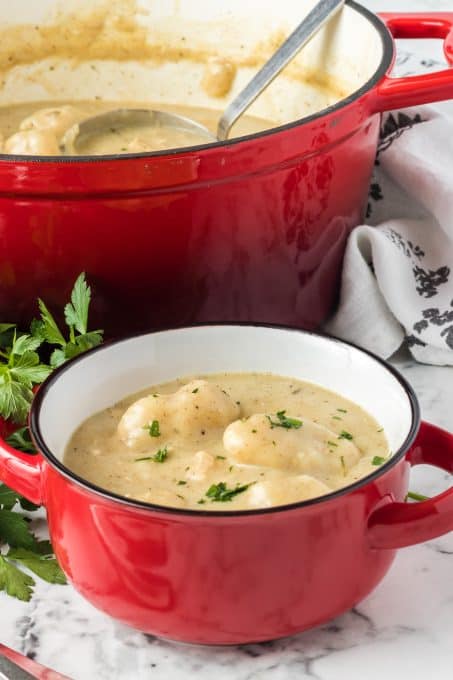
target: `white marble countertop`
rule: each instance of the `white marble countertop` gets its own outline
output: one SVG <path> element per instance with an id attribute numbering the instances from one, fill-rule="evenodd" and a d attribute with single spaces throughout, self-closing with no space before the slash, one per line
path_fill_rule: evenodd
<path id="1" fill-rule="evenodd" d="M 116 623 L 90 606 L 71 587 L 52 586 L 39 581 L 31 603 L 23 603 L 0 594 L 0 641 L 77 680 L 185 680 L 193 677 L 220 680 L 383 680 L 450 680 L 453 676 L 453 532 L 440 539 L 400 551 L 389 573 L 379 587 L 354 610 L 321 627 L 290 639 L 257 645 L 228 648 L 201 648 L 172 644 L 147 636 Z M 403 353 L 393 361 L 411 382 L 419 397 L 425 419 L 453 431 L 453 369 L 417 365 Z M 375 10 L 453 10 L 453 0 L 367 0 L 364 4 Z M 430 496 L 449 486 L 448 475 L 429 468 L 419 468 L 412 473 L 411 487 Z M 432 57 L 441 60 L 440 47 L 433 56 L 433 45 L 407 42 L 402 48 L 402 63 L 409 52 L 416 52 L 418 59 Z"/>

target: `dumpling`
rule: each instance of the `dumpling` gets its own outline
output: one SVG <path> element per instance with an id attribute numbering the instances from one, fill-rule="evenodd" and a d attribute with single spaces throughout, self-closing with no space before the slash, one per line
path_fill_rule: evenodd
<path id="1" fill-rule="evenodd" d="M 179 432 L 190 435 L 199 432 L 203 429 L 207 430 L 213 428 L 224 428 L 239 416 L 240 412 L 239 407 L 229 395 L 218 386 L 205 380 L 194 380 L 179 389 L 176 393 L 170 396 L 169 403 L 171 404 L 173 425 Z"/>
<path id="2" fill-rule="evenodd" d="M 309 420 L 301 419 L 302 426 L 286 428 L 278 425 L 275 415 L 256 414 L 245 420 L 239 420 L 230 424 L 224 432 L 223 443 L 227 454 L 238 464 L 262 466 L 314 475 L 323 474 L 344 474 L 360 459 L 360 452 L 352 441 L 340 437 L 332 431 Z"/>
<path id="3" fill-rule="evenodd" d="M 319 480 L 307 475 L 298 475 L 300 476 L 285 477 L 256 483 L 249 488 L 247 500 L 250 507 L 271 507 L 280 505 L 293 503 L 328 494 L 332 491 L 328 486 Z"/>
<path id="4" fill-rule="evenodd" d="M 36 130 L 52 132 L 58 139 L 81 118 L 81 113 L 75 107 L 68 105 L 41 109 L 36 112 L 22 121 L 19 128 L 22 131 Z"/>
<path id="5" fill-rule="evenodd" d="M 161 435 L 165 438 L 180 435 L 188 437 L 205 433 L 214 428 L 224 428 L 239 416 L 240 411 L 238 406 L 227 393 L 214 384 L 203 380 L 193 380 L 174 393 L 167 395 L 154 394 L 140 399 L 129 407 L 121 418 L 118 427 L 118 435 L 129 447 L 134 448 L 149 444 L 150 431 L 146 428 L 155 421 L 159 424 L 155 429 L 156 443 Z"/>
<path id="6" fill-rule="evenodd" d="M 9 137 L 5 142 L 3 150 L 5 154 L 28 155 L 44 155 L 55 156 L 60 155 L 60 150 L 55 136 L 52 132 L 43 130 L 29 130 L 16 133 Z"/>

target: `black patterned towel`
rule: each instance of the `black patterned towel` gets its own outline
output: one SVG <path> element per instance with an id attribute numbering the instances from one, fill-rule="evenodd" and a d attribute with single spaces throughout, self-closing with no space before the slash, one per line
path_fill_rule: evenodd
<path id="1" fill-rule="evenodd" d="M 406 341 L 414 358 L 422 362 L 441 365 L 453 365 L 453 117 L 449 104 L 441 108 L 425 107 L 390 113 L 384 118 L 374 178 L 371 187 L 367 224 L 357 227 L 350 236 L 345 257 L 339 310 L 326 329 L 331 333 L 352 341 L 387 359 Z"/>

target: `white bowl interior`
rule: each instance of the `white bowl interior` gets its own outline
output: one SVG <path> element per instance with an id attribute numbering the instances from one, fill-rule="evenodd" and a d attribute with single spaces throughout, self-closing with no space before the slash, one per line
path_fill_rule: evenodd
<path id="1" fill-rule="evenodd" d="M 407 438 L 413 419 L 411 403 L 405 388 L 385 365 L 362 351 L 342 342 L 304 332 L 268 327 L 242 326 L 205 326 L 152 333 L 119 342 L 90 353 L 61 372 L 43 397 L 39 417 L 41 434 L 51 452 L 61 461 L 70 437 L 78 426 L 87 418 L 129 395 L 156 384 L 191 375 L 227 372 L 266 372 L 312 382 L 334 391 L 355 402 L 371 414 L 384 428 L 392 451 L 397 451 Z"/>

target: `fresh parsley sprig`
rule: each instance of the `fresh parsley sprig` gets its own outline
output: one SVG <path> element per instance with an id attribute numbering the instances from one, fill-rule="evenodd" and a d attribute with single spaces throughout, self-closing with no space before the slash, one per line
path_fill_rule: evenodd
<path id="1" fill-rule="evenodd" d="M 0 546 L 4 545 L 3 550 L 0 554 L 0 589 L 12 596 L 24 601 L 29 601 L 33 593 L 34 579 L 28 574 L 23 572 L 19 567 L 25 567 L 49 583 L 66 584 L 66 579 L 56 559 L 50 541 L 39 541 L 31 531 L 29 518 L 18 511 L 13 511 L 18 502 L 22 505 L 23 498 L 4 484 L 0 484 Z M 37 506 L 30 505 L 26 508 L 30 511 L 37 510 Z"/>
<path id="2" fill-rule="evenodd" d="M 49 375 L 55 367 L 102 342 L 102 331 L 88 332 L 88 315 L 91 298 L 91 291 L 82 272 L 75 282 L 70 301 L 65 307 L 64 313 L 67 329 L 67 340 L 43 300 L 38 300 L 40 319 L 32 321 L 29 333 L 20 333 L 15 324 L 0 324 L 0 418 L 22 426 L 26 421 L 33 396 L 33 389 Z M 25 568 L 50 583 L 65 584 L 66 579 L 56 559 L 50 541 L 39 541 L 31 531 L 30 518 L 21 511 L 34 512 L 38 507 L 5 485 L 0 482 L 0 591 L 25 601 L 30 601 L 35 583 L 33 576 L 21 570 Z M 27 427 L 19 428 L 7 438 L 7 443 L 16 449 L 32 454 L 36 452 Z M 42 358 L 50 356 L 49 365 Z"/>
<path id="3" fill-rule="evenodd" d="M 53 369 L 68 360 L 102 343 L 103 330 L 88 331 L 88 315 L 91 298 L 91 290 L 86 281 L 85 275 L 82 271 L 75 283 L 71 295 L 71 300 L 64 308 L 65 322 L 69 329 L 69 339 L 65 338 L 53 316 L 43 301 L 38 299 L 40 314 L 40 319 L 32 323 L 32 336 L 55 347 L 50 357 L 50 364 Z"/>
<path id="4" fill-rule="evenodd" d="M 39 299 L 40 319 L 32 321 L 29 333 L 20 333 L 14 324 L 0 324 L 0 417 L 20 425 L 25 423 L 33 396 L 33 387 L 42 383 L 55 368 L 71 358 L 102 343 L 102 330 L 88 332 L 88 313 L 91 296 L 91 291 L 82 272 L 76 280 L 71 296 L 71 301 L 65 307 L 65 318 L 69 331 L 69 339 L 65 338 L 52 315 L 43 301 Z M 41 348 L 50 351 L 50 365 L 44 362 L 38 352 Z"/>
<path id="5" fill-rule="evenodd" d="M 51 367 L 41 362 L 39 355 L 36 350 L 41 346 L 42 340 L 27 334 L 18 335 L 16 328 L 13 328 L 13 333 L 9 344 L 0 349 L 0 416 L 7 420 L 11 420 L 19 425 L 25 422 L 33 396 L 32 387 L 42 382 L 51 372 Z"/>

